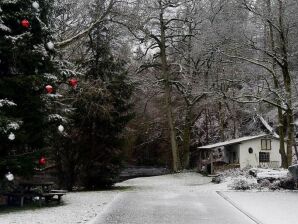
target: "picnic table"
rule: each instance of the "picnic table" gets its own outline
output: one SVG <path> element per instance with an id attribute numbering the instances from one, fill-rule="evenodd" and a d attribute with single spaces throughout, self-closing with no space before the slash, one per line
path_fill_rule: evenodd
<path id="1" fill-rule="evenodd" d="M 12 192 L 4 194 L 4 195 L 8 197 L 8 204 L 17 203 L 22 207 L 24 205 L 24 201 L 27 200 L 29 201 L 38 200 L 40 206 L 42 205 L 43 199 L 47 205 L 50 201 L 54 201 L 58 202 L 58 205 L 61 201 L 61 198 L 66 194 L 66 190 L 54 190 L 53 188 L 54 182 L 38 182 L 24 181 L 19 183 L 19 188 Z"/>

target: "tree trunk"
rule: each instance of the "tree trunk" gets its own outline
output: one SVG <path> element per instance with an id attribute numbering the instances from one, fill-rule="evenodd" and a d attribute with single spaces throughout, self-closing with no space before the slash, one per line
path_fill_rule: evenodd
<path id="1" fill-rule="evenodd" d="M 208 110 L 206 105 L 205 112 L 205 126 L 206 140 L 205 144 L 209 144 L 209 133 L 208 118 Z"/>
<path id="2" fill-rule="evenodd" d="M 288 166 L 292 165 L 292 155 L 293 155 L 292 151 L 294 140 L 294 129 L 295 131 L 292 104 L 292 81 L 290 75 L 289 67 L 288 62 L 288 54 L 287 41 L 286 32 L 284 27 L 283 14 L 284 13 L 282 0 L 278 0 L 279 6 L 279 24 L 281 32 L 279 32 L 280 42 L 281 46 L 282 62 L 282 68 L 283 80 L 285 88 L 287 104 L 287 113 L 286 113 L 288 129 L 287 150 Z"/>
<path id="3" fill-rule="evenodd" d="M 225 132 L 224 125 L 224 111 L 222 110 L 223 106 L 222 108 L 222 104 L 223 103 L 219 102 L 219 112 L 218 112 L 220 128 L 220 137 L 221 139 L 219 140 L 223 141 L 225 140 L 225 136 L 224 133 Z"/>
<path id="4" fill-rule="evenodd" d="M 183 169 L 187 169 L 189 168 L 190 154 L 190 141 L 191 137 L 192 121 L 192 109 L 188 106 L 186 110 L 185 120 L 184 124 L 183 137 L 183 144 L 182 159 L 181 164 Z"/>
<path id="5" fill-rule="evenodd" d="M 285 149 L 285 143 L 284 120 L 282 110 L 279 106 L 278 109 L 278 120 L 279 124 L 278 128 L 279 130 L 280 144 L 279 154 L 280 152 L 282 162 L 281 167 L 286 168 L 288 167 L 288 160 L 287 155 Z M 270 49 L 274 52 L 275 46 L 274 36 L 273 27 L 271 23 L 269 23 L 269 45 Z M 268 14 L 269 18 L 273 18 L 272 17 L 271 0 L 267 0 L 267 6 Z M 279 82 L 277 79 L 277 77 L 273 76 L 275 90 L 280 88 Z M 272 67 L 273 71 L 276 71 L 276 64 L 275 59 L 272 59 Z M 278 105 L 280 105 L 281 107 L 282 102 L 278 97 L 276 98 Z"/>
<path id="6" fill-rule="evenodd" d="M 171 88 L 169 71 L 166 52 L 166 35 L 165 33 L 166 27 L 164 23 L 164 10 L 162 6 L 162 2 L 161 1 L 159 2 L 160 6 L 160 28 L 161 34 L 159 46 L 160 50 L 160 54 L 162 70 L 162 74 L 164 79 L 165 97 L 165 104 L 166 108 L 167 120 L 169 128 L 171 146 L 172 154 L 173 166 L 173 170 L 176 172 L 180 170 L 180 163 L 178 147 L 176 139 L 176 134 L 173 116 L 172 111 L 171 92 Z"/>
<path id="7" fill-rule="evenodd" d="M 287 148 L 287 156 L 288 166 L 291 166 L 292 164 L 293 154 L 294 136 L 294 126 L 293 111 L 290 109 L 287 113 L 287 121 L 289 128 L 288 126 L 288 131 Z"/>
<path id="8" fill-rule="evenodd" d="M 278 130 L 279 128 L 280 145 L 279 154 L 280 152 L 282 162 L 281 167 L 284 168 L 288 168 L 288 161 L 285 149 L 285 140 L 284 125 L 283 125 L 284 123 L 282 111 L 279 107 L 278 109 L 278 115 L 279 125 Z"/>

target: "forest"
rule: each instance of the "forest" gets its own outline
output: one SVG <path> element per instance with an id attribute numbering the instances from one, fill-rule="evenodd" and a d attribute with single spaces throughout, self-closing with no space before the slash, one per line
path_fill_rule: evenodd
<path id="1" fill-rule="evenodd" d="M 122 168 L 130 165 L 167 167 L 175 172 L 196 167 L 196 160 L 199 146 L 240 137 L 263 133 L 277 133 L 280 138 L 280 153 L 282 160 L 282 167 L 286 168 L 292 164 L 292 150 L 296 148 L 297 91 L 298 53 L 297 37 L 298 33 L 298 2 L 294 0 L 52 0 L 0 0 L 0 175 L 0 188 L 6 186 L 4 178 L 8 171 L 16 176 L 28 177 L 35 172 L 54 169 L 61 185 L 69 190 L 78 185 L 90 188 L 111 186 Z"/>

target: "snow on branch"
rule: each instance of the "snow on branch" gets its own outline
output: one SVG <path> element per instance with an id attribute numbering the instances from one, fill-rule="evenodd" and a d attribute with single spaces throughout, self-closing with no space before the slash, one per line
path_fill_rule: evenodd
<path id="1" fill-rule="evenodd" d="M 111 0 L 105 12 L 94 22 L 86 29 L 76 35 L 71 38 L 67 39 L 63 41 L 57 42 L 55 43 L 55 47 L 60 48 L 66 47 L 67 46 L 83 37 L 87 35 L 98 25 L 104 22 L 107 16 L 111 11 L 114 5 L 117 1 L 115 0 Z"/>
<path id="2" fill-rule="evenodd" d="M 16 104 L 12 101 L 10 101 L 6 99 L 0 99 L 0 107 L 7 106 L 16 106 Z"/>
<path id="3" fill-rule="evenodd" d="M 275 138 L 276 137 L 279 138 L 279 136 L 269 124 L 260 114 L 257 114 L 257 116 L 260 120 L 262 123 L 270 133 L 271 134 L 273 134 Z"/>

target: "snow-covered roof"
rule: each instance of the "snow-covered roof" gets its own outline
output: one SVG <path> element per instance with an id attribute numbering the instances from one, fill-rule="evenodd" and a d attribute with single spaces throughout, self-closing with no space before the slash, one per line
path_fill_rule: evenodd
<path id="1" fill-rule="evenodd" d="M 238 144 L 242 142 L 251 140 L 264 137 L 268 136 L 268 134 L 260 134 L 262 135 L 252 136 L 248 136 L 235 139 L 234 139 L 227 141 L 214 144 L 204 146 L 200 147 L 197 148 L 199 149 L 211 149 L 223 146 L 231 145 L 236 144 Z"/>

